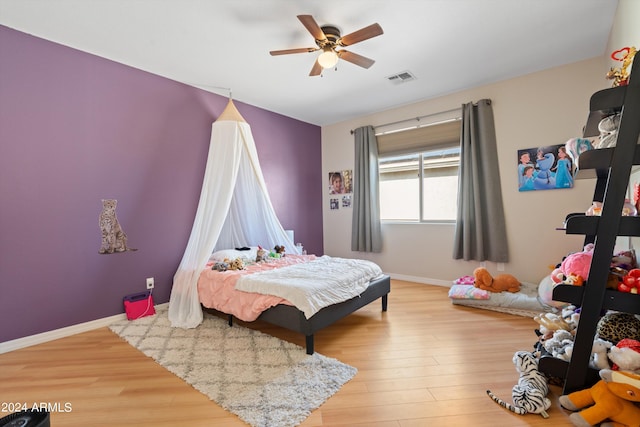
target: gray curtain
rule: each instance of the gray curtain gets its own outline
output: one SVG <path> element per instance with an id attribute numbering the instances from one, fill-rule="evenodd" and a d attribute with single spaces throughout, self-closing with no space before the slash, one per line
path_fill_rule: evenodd
<path id="1" fill-rule="evenodd" d="M 379 192 L 378 151 L 377 140 L 372 126 L 364 126 L 356 129 L 354 133 L 355 143 L 355 155 L 353 195 L 352 240 L 351 247 L 352 251 L 371 252 L 382 252 L 382 243 L 380 219 Z"/>
<path id="2" fill-rule="evenodd" d="M 471 103 L 462 105 L 461 156 L 459 174 L 458 209 L 454 241 L 454 259 L 502 262 L 508 262 L 508 247 L 500 179 L 493 111 L 490 99 L 482 99 L 475 105 Z"/>

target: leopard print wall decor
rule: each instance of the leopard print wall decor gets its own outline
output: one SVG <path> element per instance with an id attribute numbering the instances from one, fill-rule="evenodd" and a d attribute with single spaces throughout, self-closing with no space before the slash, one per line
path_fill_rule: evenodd
<path id="1" fill-rule="evenodd" d="M 101 231 L 101 247 L 99 251 L 100 254 L 110 254 L 137 250 L 127 246 L 127 237 L 122 228 L 117 218 L 116 213 L 117 200 L 113 199 L 103 199 L 102 204 L 103 208 L 99 216 L 99 227 Z"/>

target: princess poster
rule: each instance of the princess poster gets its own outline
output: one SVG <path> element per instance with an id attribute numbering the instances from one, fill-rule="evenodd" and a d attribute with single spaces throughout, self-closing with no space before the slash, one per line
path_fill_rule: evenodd
<path id="1" fill-rule="evenodd" d="M 564 144 L 546 146 L 528 149 L 518 150 L 518 187 L 519 191 L 527 191 L 569 188 L 573 188 L 573 172 L 574 168 L 573 163 L 567 152 Z"/>

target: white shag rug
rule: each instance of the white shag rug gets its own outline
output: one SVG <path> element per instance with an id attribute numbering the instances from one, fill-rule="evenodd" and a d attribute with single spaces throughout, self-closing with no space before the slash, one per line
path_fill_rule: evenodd
<path id="1" fill-rule="evenodd" d="M 221 318 L 205 313 L 203 323 L 194 329 L 171 328 L 167 315 L 167 306 L 158 308 L 155 315 L 131 321 L 123 320 L 110 325 L 110 329 L 136 348 L 227 410 L 235 414 L 248 424 L 255 427 L 282 427 L 297 426 L 356 374 L 356 369 L 337 360 L 319 354 L 307 355 L 304 348 L 254 330 L 235 325 L 231 327 Z"/>

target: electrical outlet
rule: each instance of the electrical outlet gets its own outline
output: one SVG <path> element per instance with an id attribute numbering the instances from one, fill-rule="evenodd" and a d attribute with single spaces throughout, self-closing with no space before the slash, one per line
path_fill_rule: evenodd
<path id="1" fill-rule="evenodd" d="M 154 288 L 154 278 L 152 277 L 146 279 L 146 288 L 149 290 Z"/>

